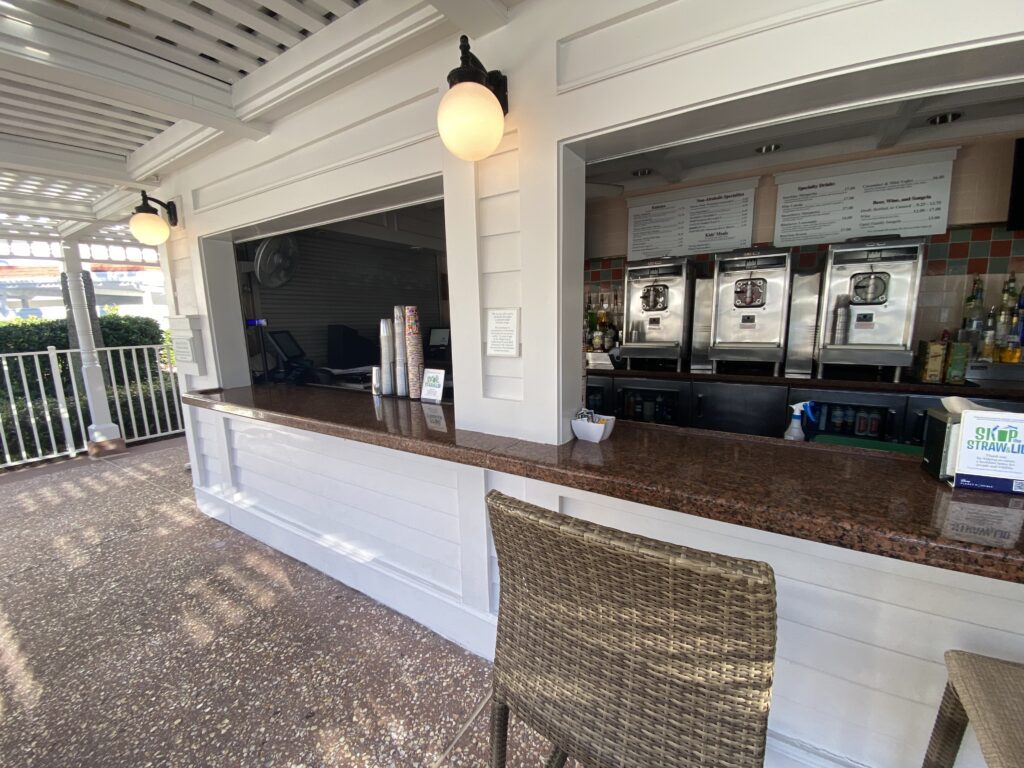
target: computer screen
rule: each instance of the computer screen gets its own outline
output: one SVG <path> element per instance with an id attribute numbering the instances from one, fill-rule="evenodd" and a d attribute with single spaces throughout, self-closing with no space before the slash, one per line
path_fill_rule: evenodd
<path id="1" fill-rule="evenodd" d="M 278 330 L 274 331 L 269 331 L 268 334 L 273 344 L 286 359 L 290 360 L 304 357 L 304 351 L 289 331 L 283 330 Z"/>
<path id="2" fill-rule="evenodd" d="M 450 345 L 450 328 L 431 328 L 429 334 L 428 347 L 445 347 Z"/>

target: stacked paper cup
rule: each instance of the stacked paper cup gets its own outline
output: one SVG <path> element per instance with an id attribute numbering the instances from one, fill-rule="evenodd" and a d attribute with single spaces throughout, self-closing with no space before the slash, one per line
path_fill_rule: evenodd
<path id="1" fill-rule="evenodd" d="M 404 306 L 397 304 L 394 308 L 394 317 L 395 367 L 395 394 L 400 397 L 407 397 L 409 393 L 409 380 L 407 364 L 406 338 L 405 331 L 406 323 Z"/>
<path id="2" fill-rule="evenodd" d="M 381 395 L 390 396 L 394 394 L 394 332 L 392 320 L 386 318 L 380 321 L 381 378 Z"/>
<path id="3" fill-rule="evenodd" d="M 419 399 L 421 395 L 424 364 L 421 330 L 417 306 L 405 306 L 405 331 L 407 362 L 409 385 L 409 396 L 414 399 Z"/>

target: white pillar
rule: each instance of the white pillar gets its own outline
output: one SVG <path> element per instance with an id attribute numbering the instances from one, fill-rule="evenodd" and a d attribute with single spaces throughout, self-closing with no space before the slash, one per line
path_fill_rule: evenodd
<path id="1" fill-rule="evenodd" d="M 119 426 L 113 422 L 110 412 L 105 383 L 96 348 L 87 300 L 82 278 L 82 266 L 77 242 L 62 241 L 64 268 L 67 275 L 70 302 L 82 364 L 82 375 L 89 408 L 91 422 L 88 426 L 89 446 L 90 455 L 104 454 L 124 450 L 125 444 Z M 76 339 L 69 339 L 69 343 L 74 343 Z"/>

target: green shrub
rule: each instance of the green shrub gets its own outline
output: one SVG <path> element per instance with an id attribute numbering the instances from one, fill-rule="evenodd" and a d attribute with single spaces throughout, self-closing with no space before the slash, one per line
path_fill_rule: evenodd
<path id="1" fill-rule="evenodd" d="M 60 349 L 77 348 L 77 339 L 69 342 L 67 323 L 65 319 L 47 320 L 32 318 L 0 322 L 0 353 L 45 351 L 48 345 Z M 105 346 L 133 346 L 162 344 L 165 336 L 156 321 L 150 318 L 112 314 L 98 318 Z"/>
<path id="2" fill-rule="evenodd" d="M 7 399 L 0 398 L 0 422 L 7 449 L 13 461 L 22 460 L 22 445 L 28 458 L 65 453 L 67 446 L 59 413 L 53 391 L 47 388 L 47 401 L 38 396 L 27 400 L 23 397 L 16 397 L 13 404 Z M 163 394 L 157 384 L 151 390 L 147 382 L 141 385 L 145 408 L 140 407 L 138 385 L 133 385 L 131 392 L 120 389 L 116 398 L 112 387 L 107 390 L 109 408 L 113 420 L 121 424 L 122 435 L 127 439 L 146 437 L 148 424 L 150 435 L 182 428 L 170 386 L 165 377 L 166 389 Z M 80 449 L 84 444 L 82 438 L 83 427 L 80 422 L 71 389 L 67 388 L 66 399 L 73 440 Z M 87 398 L 80 388 L 79 405 L 87 426 L 90 418 Z M 38 442 L 32 428 L 30 404 L 34 412 Z M 53 434 L 53 442 L 45 420 L 49 411 Z M 0 467 L 5 463 L 6 458 L 0 449 Z M 16 427 L 13 416 L 16 410 L 18 418 Z M 132 413 L 135 417 L 134 428 L 131 417 Z M 21 442 L 18 436 L 18 426 L 21 432 Z M 118 419 L 118 405 L 121 415 Z M 166 394 L 166 410 L 164 404 Z"/>

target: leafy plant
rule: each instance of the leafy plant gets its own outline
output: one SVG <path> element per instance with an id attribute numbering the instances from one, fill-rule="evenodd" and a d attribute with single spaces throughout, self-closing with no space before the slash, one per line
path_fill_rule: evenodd
<path id="1" fill-rule="evenodd" d="M 67 322 L 63 319 L 49 320 L 31 318 L 0 322 L 0 353 L 45 351 L 48 345 L 60 349 L 77 348 L 77 339 L 69 341 Z M 105 346 L 136 346 L 161 344 L 164 340 L 164 335 L 156 321 L 150 318 L 122 315 L 114 313 L 100 317 L 99 322 Z"/>

